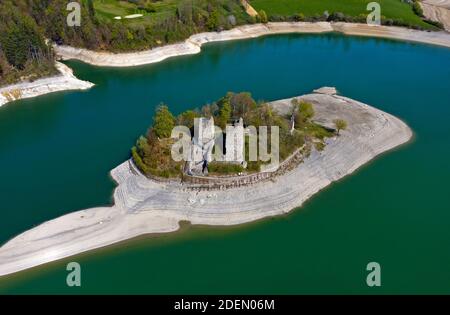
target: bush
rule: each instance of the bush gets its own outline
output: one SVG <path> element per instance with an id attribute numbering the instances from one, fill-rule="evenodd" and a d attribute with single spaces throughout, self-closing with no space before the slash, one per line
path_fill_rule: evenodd
<path id="1" fill-rule="evenodd" d="M 143 163 L 142 159 L 138 153 L 137 150 L 136 146 L 133 146 L 131 152 L 132 150 L 132 158 L 135 164 L 138 168 L 143 174 L 147 174 L 148 172 L 147 166 Z"/>
<path id="2" fill-rule="evenodd" d="M 423 11 L 418 1 L 417 0 L 413 2 L 412 6 L 414 13 L 420 17 L 421 17 L 425 16 L 423 15 Z"/>
<path id="3" fill-rule="evenodd" d="M 299 14 L 295 14 L 292 18 L 293 20 L 298 22 L 300 21 L 304 21 L 305 19 L 305 17 L 303 13 L 297 13 Z"/>
<path id="4" fill-rule="evenodd" d="M 264 10 L 260 10 L 258 13 L 258 17 L 259 17 L 261 23 L 265 23 L 264 24 L 268 22 L 268 20 L 266 12 Z"/>
<path id="5" fill-rule="evenodd" d="M 382 20 L 382 24 L 385 25 L 390 26 L 394 25 L 394 21 L 391 19 L 384 19 L 386 20 Z"/>
<path id="6" fill-rule="evenodd" d="M 434 26 L 438 28 L 443 30 L 444 28 L 443 24 L 441 22 L 437 21 L 430 20 L 428 19 L 424 19 L 424 23 L 425 21 L 426 23 Z"/>
<path id="7" fill-rule="evenodd" d="M 249 172 L 260 172 L 261 168 L 261 161 L 259 160 L 257 161 L 249 161 L 247 164 L 247 168 L 245 169 Z"/>
<path id="8" fill-rule="evenodd" d="M 229 163 L 217 162 L 213 162 L 208 164 L 208 172 L 210 173 L 225 174 L 236 174 L 243 171 L 243 169 L 242 165 L 238 164 Z"/>
<path id="9" fill-rule="evenodd" d="M 269 18 L 270 21 L 275 22 L 282 22 L 286 21 L 286 17 L 281 15 L 271 15 Z"/>
<path id="10" fill-rule="evenodd" d="M 309 120 L 314 116 L 314 110 L 312 104 L 307 102 L 301 101 L 298 105 L 298 109 L 295 115 L 295 124 L 297 125 L 301 125 L 305 123 Z"/>
<path id="11" fill-rule="evenodd" d="M 346 18 L 344 14 L 340 12 L 333 12 L 332 14 L 328 16 L 327 21 L 336 21 L 334 22 L 345 21 L 346 19 Z"/>
<path id="12" fill-rule="evenodd" d="M 166 138 L 170 137 L 172 130 L 174 127 L 175 123 L 175 119 L 171 112 L 169 110 L 167 106 L 163 104 L 160 104 L 156 110 L 156 113 L 153 119 L 154 121 L 154 125 L 153 123 L 155 133 L 158 137 L 162 138 Z"/>

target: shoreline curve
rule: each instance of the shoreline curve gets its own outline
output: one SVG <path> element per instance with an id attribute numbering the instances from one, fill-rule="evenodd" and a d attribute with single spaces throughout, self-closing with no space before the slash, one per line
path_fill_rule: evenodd
<path id="1" fill-rule="evenodd" d="M 272 22 L 265 24 L 259 24 L 245 25 L 221 32 L 211 32 L 194 34 L 183 42 L 159 47 L 149 50 L 138 52 L 116 54 L 109 52 L 100 52 L 68 46 L 53 46 L 58 59 L 63 60 L 76 59 L 91 65 L 107 67 L 128 67 L 145 65 L 160 62 L 171 57 L 196 54 L 201 53 L 201 47 L 204 43 L 255 38 L 268 35 L 296 33 L 313 34 L 336 32 L 346 35 L 392 39 L 441 46 L 450 48 L 450 33 L 421 31 L 391 26 L 371 26 L 364 24 L 338 22 L 334 23 L 326 22 Z M 41 78 L 33 82 L 21 82 L 14 84 L 0 87 L 0 106 L 21 99 L 34 97 L 55 92 L 71 90 L 85 90 L 90 88 L 95 84 L 75 78 L 72 71 L 68 66 L 56 61 L 56 66 L 61 74 L 54 76 Z"/>
<path id="2" fill-rule="evenodd" d="M 75 77 L 71 68 L 60 62 L 55 62 L 55 65 L 60 74 L 54 76 L 46 77 L 38 79 L 32 82 L 22 82 L 6 86 L 0 87 L 0 107 L 10 102 L 11 102 L 27 98 L 37 97 L 38 96 L 55 92 L 73 90 L 85 90 L 90 88 L 95 85 L 90 82 L 81 80 Z"/>
<path id="3" fill-rule="evenodd" d="M 114 205 L 110 207 L 97 207 L 74 212 L 46 222 L 15 237 L 0 247 L 0 276 L 11 274 L 40 265 L 137 237 L 144 234 L 173 232 L 180 228 L 180 221 L 188 221 L 193 225 L 227 226 L 241 224 L 288 213 L 301 206 L 307 199 L 332 183 L 352 173 L 379 155 L 409 141 L 413 135 L 412 130 L 403 122 L 394 116 L 370 106 L 343 96 L 326 94 L 316 92 L 298 97 L 312 103 L 316 113 L 315 120 L 323 124 L 328 124 L 338 117 L 348 121 L 349 127 L 338 136 L 329 139 L 323 152 L 314 151 L 296 168 L 267 182 L 260 182 L 250 186 L 214 191 L 190 191 L 178 183 L 161 183 L 150 180 L 138 171 L 130 160 L 126 161 L 111 171 L 111 175 L 118 184 L 114 191 Z M 289 110 L 292 98 L 269 102 L 276 111 Z"/>
<path id="4" fill-rule="evenodd" d="M 75 59 L 95 66 L 116 67 L 132 67 L 160 62 L 168 58 L 178 56 L 196 54 L 201 51 L 201 46 L 206 43 L 255 38 L 267 35 L 296 33 L 313 34 L 336 32 L 346 35 L 350 35 L 391 39 L 435 45 L 450 48 L 450 34 L 443 31 L 433 32 L 415 30 L 392 26 L 372 26 L 365 24 L 338 22 L 334 23 L 326 22 L 271 22 L 266 24 L 259 24 L 245 25 L 221 32 L 210 32 L 194 34 L 183 42 L 159 47 L 144 51 L 128 53 L 122 53 L 100 52 L 68 46 L 54 46 L 57 57 L 63 60 Z"/>

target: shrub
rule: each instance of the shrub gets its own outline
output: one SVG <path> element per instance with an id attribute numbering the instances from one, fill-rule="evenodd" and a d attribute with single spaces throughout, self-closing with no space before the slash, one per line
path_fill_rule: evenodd
<path id="1" fill-rule="evenodd" d="M 135 164 L 138 168 L 143 174 L 147 174 L 148 172 L 147 166 L 143 163 L 141 156 L 138 154 L 136 146 L 133 146 L 131 152 L 132 150 L 132 158 Z"/>
<path id="2" fill-rule="evenodd" d="M 269 18 L 270 21 L 275 22 L 282 22 L 286 21 L 286 17 L 281 15 L 271 15 Z"/>
<path id="3" fill-rule="evenodd" d="M 437 21 L 430 20 L 428 19 L 424 19 L 424 23 L 425 21 L 426 23 L 434 26 L 438 28 L 443 30 L 444 28 L 443 24 L 441 22 Z"/>
<path id="4" fill-rule="evenodd" d="M 174 127 L 175 123 L 175 119 L 171 112 L 169 110 L 167 106 L 163 104 L 160 104 L 156 110 L 156 113 L 153 119 L 154 121 L 153 128 L 154 126 L 154 131 L 157 136 L 161 138 L 166 138 L 170 137 L 172 130 Z"/>
<path id="5" fill-rule="evenodd" d="M 347 127 L 347 122 L 345 120 L 341 119 L 336 119 L 333 121 L 337 130 L 337 134 L 338 136 L 341 130 L 345 130 Z"/>
<path id="6" fill-rule="evenodd" d="M 238 164 L 230 163 L 216 162 L 212 162 L 208 164 L 208 172 L 212 173 L 223 174 L 236 174 L 243 171 L 243 169 L 242 165 Z"/>
<path id="7" fill-rule="evenodd" d="M 327 21 L 334 21 L 336 22 L 341 21 L 345 21 L 345 15 L 343 13 L 339 12 L 333 12 L 332 14 L 328 16 Z"/>
<path id="8" fill-rule="evenodd" d="M 412 6 L 414 13 L 420 17 L 421 17 L 425 16 L 423 15 L 423 11 L 418 1 L 416 0 L 415 0 L 412 5 Z"/>
<path id="9" fill-rule="evenodd" d="M 268 22 L 268 20 L 266 12 L 264 10 L 260 10 L 258 13 L 258 17 L 259 17 L 261 23 L 265 23 L 264 24 Z"/>
<path id="10" fill-rule="evenodd" d="M 292 19 L 295 21 L 304 21 L 305 19 L 305 17 L 303 13 L 297 13 L 299 14 L 295 14 Z"/>

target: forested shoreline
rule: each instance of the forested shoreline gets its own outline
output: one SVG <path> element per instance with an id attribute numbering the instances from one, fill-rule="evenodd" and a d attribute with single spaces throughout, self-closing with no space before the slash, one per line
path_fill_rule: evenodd
<path id="1" fill-rule="evenodd" d="M 38 78 L 52 75 L 57 73 L 54 63 L 55 57 L 51 44 L 74 46 L 96 51 L 122 52 L 146 50 L 181 41 L 196 33 L 227 30 L 239 25 L 271 21 L 330 21 L 363 22 L 366 17 L 365 13 L 357 17 L 349 17 L 339 12 L 326 12 L 319 16 L 307 17 L 300 12 L 284 16 L 268 15 L 261 9 L 256 17 L 248 16 L 240 0 L 83 0 L 0 0 L 0 86 L 11 84 L 21 81 L 32 81 Z M 68 26 L 67 19 L 69 2 L 78 2 L 80 6 L 80 26 Z M 420 26 L 392 21 L 388 19 L 381 19 L 384 25 L 397 25 L 420 29 Z M 415 1 L 414 12 L 420 16 L 420 9 Z"/>
<path id="2" fill-rule="evenodd" d="M 139 23 L 110 19 L 100 16 L 94 7 L 94 0 L 77 0 L 81 5 L 81 26 L 67 26 L 67 16 L 70 12 L 67 8 L 68 0 L 19 0 L 15 1 L 7 0 L 0 2 L 0 85 L 10 84 L 23 80 L 31 80 L 57 73 L 53 63 L 54 54 L 50 43 L 62 44 L 90 49 L 116 52 L 145 50 L 180 41 L 195 33 L 206 31 L 218 31 L 231 28 L 234 26 L 254 22 L 254 19 L 246 15 L 239 0 L 188 0 L 174 1 L 175 5 L 165 10 L 163 16 L 155 16 L 153 24 Z M 137 10 L 146 10 L 151 12 L 153 6 L 159 3 L 165 3 L 165 0 L 131 0 L 122 2 L 135 6 Z"/>

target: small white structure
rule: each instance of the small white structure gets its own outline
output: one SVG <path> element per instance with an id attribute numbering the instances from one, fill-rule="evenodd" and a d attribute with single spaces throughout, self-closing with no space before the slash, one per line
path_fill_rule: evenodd
<path id="1" fill-rule="evenodd" d="M 290 119 L 290 134 L 294 134 L 293 133 L 295 129 L 295 115 L 293 112 Z"/>
<path id="2" fill-rule="evenodd" d="M 199 173 L 203 173 L 204 162 L 212 162 L 212 151 L 214 146 L 215 136 L 215 129 L 213 117 L 209 118 L 200 117 L 202 118 L 194 118 L 194 136 L 192 140 L 191 151 L 191 158 L 188 166 L 189 172 L 195 174 Z"/>
<path id="3" fill-rule="evenodd" d="M 243 119 L 241 118 L 235 122 L 231 125 L 227 125 L 226 128 L 225 153 L 225 162 L 237 162 L 242 163 L 245 157 L 244 153 L 245 145 L 244 147 L 245 140 L 244 135 L 245 137 L 244 130 Z"/>
<path id="4" fill-rule="evenodd" d="M 131 14 L 133 15 L 128 15 L 124 17 L 127 19 L 131 19 L 138 18 L 143 16 L 143 14 Z"/>

